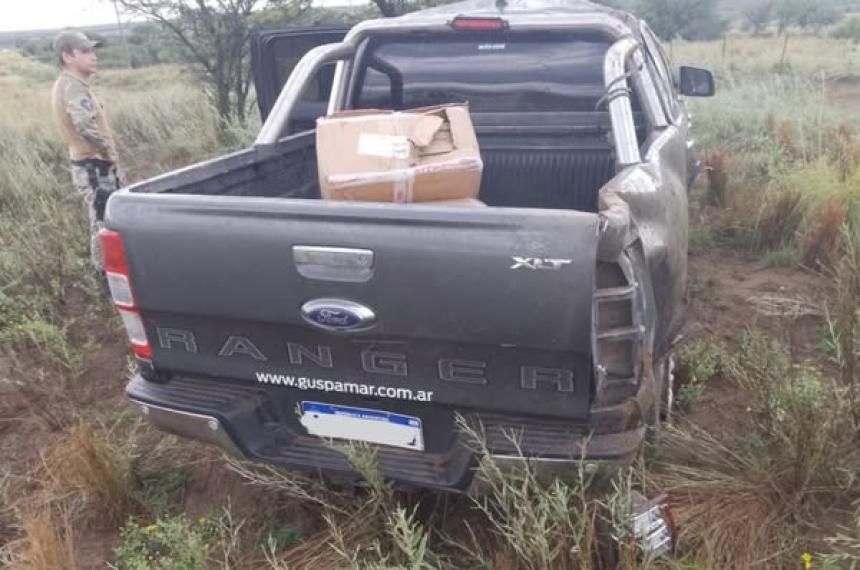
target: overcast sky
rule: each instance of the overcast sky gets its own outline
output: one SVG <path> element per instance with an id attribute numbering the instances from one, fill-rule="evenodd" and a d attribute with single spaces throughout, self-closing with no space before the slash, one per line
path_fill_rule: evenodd
<path id="1" fill-rule="evenodd" d="M 115 22 L 115 15 L 112 0 L 0 0 L 0 31 L 61 28 L 68 26 L 82 26 Z"/>

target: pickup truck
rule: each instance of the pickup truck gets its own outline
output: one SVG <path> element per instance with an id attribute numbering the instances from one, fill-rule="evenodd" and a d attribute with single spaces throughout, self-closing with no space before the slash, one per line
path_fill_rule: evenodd
<path id="1" fill-rule="evenodd" d="M 350 29 L 286 30 L 257 34 L 253 46 L 255 78 L 264 123 L 252 147 L 137 183 L 111 196 L 102 237 L 107 279 L 140 367 L 125 389 L 129 400 L 158 428 L 219 446 L 239 456 L 301 470 L 354 478 L 352 466 L 332 441 L 356 440 L 373 447 L 381 474 L 402 484 L 453 490 L 469 488 L 478 458 L 459 421 L 480 429 L 490 453 L 501 462 L 524 456 L 556 470 L 582 462 L 625 462 L 635 456 L 672 405 L 671 347 L 681 322 L 685 285 L 688 222 L 687 191 L 696 173 L 684 96 L 711 96 L 715 86 L 708 70 L 686 67 L 676 73 L 648 25 L 626 13 L 586 2 L 468 0 L 394 18 L 365 21 Z M 408 109 L 463 101 L 469 104 L 484 166 L 479 197 L 488 207 L 329 201 L 320 199 L 313 128 L 317 117 L 349 109 Z"/>

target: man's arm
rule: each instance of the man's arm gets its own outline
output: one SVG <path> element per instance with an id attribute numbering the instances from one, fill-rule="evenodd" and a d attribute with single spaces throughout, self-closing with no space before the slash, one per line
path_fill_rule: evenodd
<path id="1" fill-rule="evenodd" d="M 66 108 L 79 135 L 92 145 L 97 152 L 105 159 L 112 160 L 109 141 L 99 128 L 96 122 L 96 115 L 99 110 L 95 107 L 95 103 L 87 89 L 83 85 L 75 84 L 70 84 L 67 88 L 65 95 L 65 102 Z"/>

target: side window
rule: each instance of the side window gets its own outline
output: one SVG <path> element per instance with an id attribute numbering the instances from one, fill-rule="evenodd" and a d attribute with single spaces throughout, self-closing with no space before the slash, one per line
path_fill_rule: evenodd
<path id="1" fill-rule="evenodd" d="M 391 78 L 383 72 L 368 65 L 365 72 L 364 80 L 356 107 L 359 108 L 394 109 L 398 108 L 393 96 Z"/>
<path id="2" fill-rule="evenodd" d="M 653 33 L 644 22 L 641 27 L 645 50 L 644 50 L 648 66 L 656 73 L 656 77 L 657 87 L 664 105 L 665 110 L 668 116 L 676 118 L 679 110 L 678 108 L 677 95 L 671 73 L 671 68 L 667 62 L 663 51 Z"/>
<path id="3" fill-rule="evenodd" d="M 334 74 L 336 66 L 336 62 L 332 62 L 325 65 L 320 69 L 312 80 L 306 85 L 301 97 L 301 102 L 318 103 L 328 103 L 332 87 Z"/>
<path id="4" fill-rule="evenodd" d="M 275 103 L 285 83 L 297 64 L 306 53 L 317 46 L 341 41 L 347 31 L 346 27 L 314 28 L 262 30 L 255 31 L 251 40 L 251 60 L 254 84 L 261 116 L 265 120 Z M 303 101 L 318 102 L 327 97 L 331 87 L 334 70 L 334 66 L 326 66 L 313 82 L 314 86 L 303 96 Z"/>
<path id="5" fill-rule="evenodd" d="M 299 100 L 296 104 L 290 117 L 288 132 L 293 133 L 315 129 L 317 118 L 326 114 L 336 66 L 336 62 L 331 62 L 321 67 L 313 77 L 306 85 Z"/>

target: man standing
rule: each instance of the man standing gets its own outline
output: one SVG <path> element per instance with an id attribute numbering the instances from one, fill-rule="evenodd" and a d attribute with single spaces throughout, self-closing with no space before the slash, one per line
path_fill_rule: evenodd
<path id="1" fill-rule="evenodd" d="M 117 154 L 114 142 L 103 107 L 94 95 L 88 81 L 97 69 L 97 59 L 94 49 L 101 43 L 89 40 L 82 32 L 68 30 L 59 34 L 53 44 L 62 71 L 53 88 L 52 97 L 53 112 L 64 141 L 68 145 L 72 178 L 75 189 L 83 197 L 90 219 L 92 261 L 97 271 L 102 272 L 102 262 L 97 231 L 102 227 L 105 207 L 108 196 L 120 186 L 117 171 Z"/>

